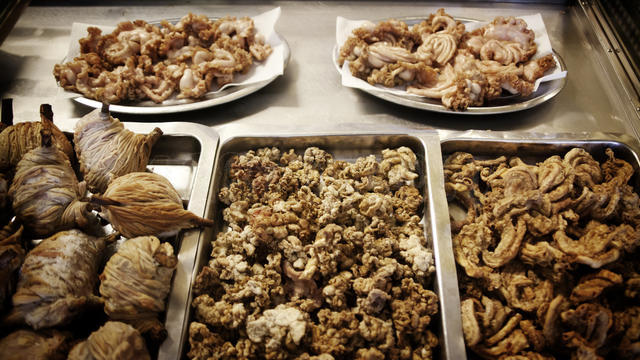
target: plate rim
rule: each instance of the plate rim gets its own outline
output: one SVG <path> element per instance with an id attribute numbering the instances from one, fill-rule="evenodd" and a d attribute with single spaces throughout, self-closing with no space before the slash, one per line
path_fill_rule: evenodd
<path id="1" fill-rule="evenodd" d="M 492 106 L 471 106 L 464 110 L 452 110 L 447 108 L 441 104 L 434 104 L 421 101 L 423 97 L 416 98 L 415 100 L 407 96 L 390 93 L 383 90 L 364 89 L 356 88 L 356 89 L 386 101 L 407 107 L 423 110 L 432 111 L 447 114 L 478 115 L 485 115 L 506 114 L 532 108 L 542 104 L 550 100 L 560 93 L 562 89 L 566 86 L 566 76 L 562 78 L 549 81 L 549 83 L 556 84 L 555 87 L 534 97 L 529 96 L 523 99 L 524 101 L 512 104 Z M 339 47 L 335 42 L 332 53 L 332 62 L 341 77 L 341 68 L 337 62 L 337 56 L 339 53 Z M 552 48 L 552 54 L 557 63 L 559 63 L 561 71 L 567 71 L 565 62 L 558 52 Z M 405 22 L 410 21 L 421 21 L 426 19 L 424 17 L 408 16 L 393 18 Z M 454 20 L 470 22 L 481 22 L 481 20 L 462 17 L 454 17 Z"/>

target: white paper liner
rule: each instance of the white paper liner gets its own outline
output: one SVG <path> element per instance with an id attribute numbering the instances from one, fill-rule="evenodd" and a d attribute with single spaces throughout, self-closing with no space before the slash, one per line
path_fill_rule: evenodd
<path id="1" fill-rule="evenodd" d="M 406 86 L 399 86 L 392 88 L 386 87 L 380 84 L 372 85 L 366 81 L 352 75 L 346 60 L 340 70 L 343 86 L 370 91 L 384 92 L 406 97 L 424 98 L 423 96 L 412 94 L 406 92 Z M 552 48 L 546 28 L 541 15 L 535 13 L 534 15 L 516 16 L 522 19 L 527 23 L 529 29 L 533 30 L 535 34 L 535 42 L 537 46 L 537 53 L 531 58 L 536 59 L 552 53 Z M 368 20 L 350 20 L 337 15 L 336 22 L 336 39 L 337 47 L 334 53 L 334 62 L 337 62 L 337 57 L 340 49 L 349 36 L 351 36 L 354 29 L 366 24 L 376 25 Z M 567 77 L 567 71 L 562 70 L 560 64 L 556 58 L 556 67 L 548 72 L 543 76 L 536 80 L 534 87 L 535 92 L 541 83 Z M 488 22 L 463 22 L 467 31 L 471 31 L 490 23 Z"/>
<path id="2" fill-rule="evenodd" d="M 254 24 L 258 33 L 262 34 L 265 38 L 265 42 L 271 46 L 273 50 L 271 54 L 262 62 L 254 61 L 248 72 L 244 74 L 238 73 L 234 74 L 234 81 L 206 94 L 203 98 L 210 98 L 230 87 L 243 86 L 255 84 L 275 78 L 276 76 L 283 75 L 284 69 L 285 55 L 286 47 L 281 38 L 275 31 L 275 25 L 279 18 L 281 13 L 280 7 L 278 7 L 253 17 Z M 113 26 L 105 26 L 82 23 L 73 23 L 70 38 L 70 44 L 68 52 L 64 61 L 67 62 L 80 55 L 80 48 L 78 40 L 88 35 L 87 28 L 93 26 L 101 29 L 103 34 L 107 34 L 113 31 L 117 27 Z M 151 101 L 145 101 L 138 103 L 147 106 L 162 106 L 180 104 L 188 102 L 198 101 L 198 99 L 177 99 L 175 93 L 169 98 L 160 104 L 156 104 Z M 72 98 L 81 97 L 84 95 L 78 93 L 69 91 L 59 88 L 58 96 L 64 98 Z M 135 103 L 129 105 L 135 106 Z"/>

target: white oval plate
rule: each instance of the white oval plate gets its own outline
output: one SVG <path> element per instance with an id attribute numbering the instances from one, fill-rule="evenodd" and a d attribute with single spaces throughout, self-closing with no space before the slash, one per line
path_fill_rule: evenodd
<path id="1" fill-rule="evenodd" d="M 554 97 L 562 90 L 566 83 L 566 77 L 540 83 L 538 89 L 530 95 L 526 97 L 515 95 L 505 96 L 486 102 L 487 106 L 473 106 L 461 111 L 452 110 L 445 107 L 439 99 L 434 99 L 407 94 L 390 93 L 383 85 L 375 85 L 381 90 L 365 89 L 359 89 L 379 98 L 390 102 L 409 107 L 436 112 L 469 115 L 480 115 L 501 114 L 519 111 L 531 108 L 550 100 Z M 337 43 L 334 47 L 332 55 L 334 65 L 339 74 L 341 74 L 341 69 L 337 61 L 339 52 Z M 551 51 L 561 71 L 566 71 L 566 67 L 562 58 L 555 51 Z M 410 17 L 397 18 L 411 25 L 425 19 L 422 18 Z M 456 18 L 458 20 L 465 22 L 476 22 L 479 20 Z"/>
<path id="2" fill-rule="evenodd" d="M 264 81 L 243 85 L 232 85 L 216 91 L 207 93 L 202 99 L 176 99 L 175 95 L 159 104 L 149 100 L 122 105 L 116 104 L 110 105 L 109 109 L 111 112 L 132 114 L 156 114 L 175 113 L 201 109 L 227 103 L 249 95 L 261 89 L 272 82 L 280 75 L 277 75 Z M 286 68 L 290 60 L 291 54 L 288 42 L 279 34 L 276 31 L 275 34 L 283 45 L 283 70 Z M 87 98 L 82 96 L 73 97 L 73 100 L 81 104 L 95 108 L 101 108 L 102 103 L 96 100 Z M 176 21 L 179 19 L 170 19 L 167 21 Z M 157 22 L 149 22 L 153 24 Z"/>

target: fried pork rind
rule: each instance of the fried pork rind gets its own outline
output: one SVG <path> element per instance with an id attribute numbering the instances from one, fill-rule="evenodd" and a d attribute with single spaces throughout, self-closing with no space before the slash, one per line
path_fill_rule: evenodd
<path id="1" fill-rule="evenodd" d="M 176 25 L 164 20 L 159 27 L 141 20 L 121 22 L 111 34 L 103 35 L 99 28 L 88 27 L 88 36 L 79 40 L 81 52 L 79 56 L 67 63 L 55 65 L 53 73 L 60 86 L 67 90 L 80 93 L 89 98 L 108 103 L 149 100 L 160 103 L 177 93 L 177 98 L 201 98 L 208 92 L 233 81 L 234 75 L 246 73 L 254 61 L 263 61 L 271 54 L 272 50 L 255 28 L 253 20 L 247 17 L 237 18 L 228 16 L 213 21 L 202 15 L 188 13 Z"/>
<path id="2" fill-rule="evenodd" d="M 404 22 L 392 19 L 376 24 L 369 22 L 354 30 L 342 46 L 337 61 L 341 67 L 347 60 L 351 74 L 373 85 L 380 84 L 387 87 L 405 87 L 408 93 L 440 100 L 447 109 L 464 110 L 471 106 L 479 106 L 502 95 L 503 90 L 523 96 L 528 96 L 533 92 L 535 81 L 557 65 L 551 53 L 536 59 L 531 58 L 537 51 L 534 34 L 523 19 L 498 17 L 485 26 L 470 32 L 465 32 L 465 25 L 440 9 L 425 20 L 410 27 Z"/>
<path id="3" fill-rule="evenodd" d="M 142 359 L 140 360 L 150 359 L 145 343 L 139 332 L 129 325 L 121 322 L 108 321 L 104 325 L 94 332 L 84 341 L 76 345 L 69 354 L 68 360 L 95 360 L 120 359 L 127 360 Z"/>
<path id="4" fill-rule="evenodd" d="M 600 163 L 582 148 L 573 148 L 562 157 L 554 155 L 535 165 L 529 165 L 517 157 L 477 160 L 469 153 L 454 153 L 445 160 L 445 187 L 449 201 L 466 210 L 465 218 L 452 218 L 453 246 L 460 273 L 463 328 L 466 342 L 473 352 L 483 358 L 547 358 L 551 355 L 564 358 L 638 357 L 640 343 L 634 326 L 637 316 L 634 312 L 638 286 L 638 270 L 634 256 L 640 241 L 638 214 L 640 208 L 637 194 L 629 183 L 634 172 L 632 165 L 615 157 L 611 149 L 605 149 L 605 160 Z"/>
<path id="5" fill-rule="evenodd" d="M 182 229 L 203 226 L 211 226 L 213 221 L 201 218 L 184 208 L 179 194 L 167 179 L 158 174 L 141 172 L 134 172 L 119 177 L 112 181 L 102 196 L 93 195 L 90 201 L 100 207 L 102 212 L 116 231 L 128 238 L 139 236 L 151 235 L 159 237 L 165 237 L 173 235 Z"/>
<path id="6" fill-rule="evenodd" d="M 60 232 L 44 240 L 27 254 L 20 270 L 20 275 L 16 292 L 13 296 L 13 310 L 8 314 L 7 322 L 12 323 L 18 322 L 25 323 L 35 329 L 50 327 L 67 323 L 90 305 L 99 303 L 99 299 L 93 294 L 97 279 L 98 268 L 105 245 L 105 239 L 87 235 L 78 230 L 69 230 Z"/>
<path id="7" fill-rule="evenodd" d="M 163 133 L 160 129 L 156 128 L 148 135 L 136 134 L 126 129 L 120 121 L 110 116 L 107 109 L 100 110 L 96 109 L 83 117 L 76 123 L 74 131 L 74 139 L 75 147 L 80 166 L 80 170 L 83 174 L 89 191 L 96 193 L 104 192 L 111 180 L 119 176 L 134 172 L 145 171 L 153 145 Z"/>
<path id="8" fill-rule="evenodd" d="M 226 227 L 212 244 L 211 260 L 200 272 L 195 281 L 193 306 L 195 319 L 190 325 L 190 357 L 295 359 L 384 358 L 431 358 L 438 341 L 432 330 L 431 322 L 438 309 L 438 297 L 429 289 L 434 268 L 433 256 L 425 238 L 421 217 L 423 198 L 413 182 L 418 178 L 416 155 L 407 147 L 383 150 L 380 162 L 374 155 L 359 158 L 352 163 L 334 159 L 328 152 L 311 146 L 301 156 L 292 149 L 262 148 L 233 156 L 230 161 L 228 183 L 218 192 L 219 200 L 228 206 L 221 211 Z"/>

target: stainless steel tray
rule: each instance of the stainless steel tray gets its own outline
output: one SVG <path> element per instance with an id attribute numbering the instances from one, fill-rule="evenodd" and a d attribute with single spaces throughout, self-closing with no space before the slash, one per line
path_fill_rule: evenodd
<path id="1" fill-rule="evenodd" d="M 182 122 L 154 123 L 145 123 L 123 122 L 125 128 L 138 133 L 148 133 L 155 127 L 161 128 L 163 134 L 153 147 L 148 167 L 152 171 L 166 177 L 178 191 L 187 209 L 199 216 L 205 216 L 208 192 L 219 138 L 216 132 L 210 128 L 199 124 Z M 171 241 L 174 247 L 178 262 L 172 281 L 171 291 L 168 297 L 165 324 L 168 336 L 161 346 L 159 352 L 159 358 L 175 358 L 178 351 L 178 347 L 182 334 L 184 315 L 189 306 L 186 297 L 190 282 L 195 258 L 195 252 L 203 232 L 201 229 L 189 229 L 181 232 L 177 239 Z M 73 129 L 63 129 L 66 133 L 73 133 Z"/>
<path id="2" fill-rule="evenodd" d="M 217 200 L 217 193 L 224 184 L 226 176 L 226 163 L 232 155 L 252 149 L 268 146 L 302 149 L 309 146 L 318 146 L 332 153 L 335 158 L 354 161 L 357 157 L 376 153 L 387 147 L 409 146 L 418 156 L 420 178 L 417 183 L 425 197 L 424 223 L 427 238 L 433 246 L 436 270 L 434 286 L 440 300 L 440 351 L 443 358 L 459 359 L 464 356 L 457 283 L 448 280 L 455 277 L 455 264 L 452 253 L 451 243 L 444 230 L 449 222 L 446 211 L 446 200 L 444 189 L 439 139 L 435 132 L 425 131 L 418 131 L 408 134 L 406 129 L 366 131 L 347 129 L 343 131 L 311 132 L 284 130 L 273 130 L 255 127 L 231 126 L 220 130 L 220 141 L 205 216 L 214 219 L 218 225 L 215 229 L 207 229 L 204 233 L 205 240 L 198 242 L 195 264 L 191 277 L 192 283 L 202 267 L 210 260 L 211 242 L 222 225 L 221 216 L 222 208 Z M 179 355 L 184 358 L 188 348 L 187 330 L 193 311 L 186 311 L 182 331 L 183 337 L 179 345 Z M 180 297 L 187 298 L 186 307 L 190 304 L 194 296 L 190 288 Z M 161 353 L 160 359 L 172 358 L 170 353 Z"/>
<path id="3" fill-rule="evenodd" d="M 552 134 L 541 134 L 518 132 L 501 132 L 479 131 L 455 132 L 440 129 L 439 133 L 441 140 L 441 151 L 443 159 L 457 151 L 469 152 L 478 158 L 495 158 L 501 156 L 517 156 L 527 163 L 535 163 L 543 160 L 553 155 L 563 155 L 576 146 L 584 149 L 600 162 L 606 161 L 605 149 L 610 148 L 614 151 L 616 157 L 631 163 L 636 173 L 630 181 L 637 193 L 640 189 L 640 145 L 635 138 L 625 134 L 598 134 L 594 133 Z M 452 243 L 450 225 L 447 220 L 446 232 L 447 240 Z M 449 280 L 458 287 L 458 277 Z M 460 313 L 460 303 L 457 303 L 458 311 Z M 466 359 L 465 355 L 455 359 Z M 456 299 L 460 302 L 460 296 Z"/>

